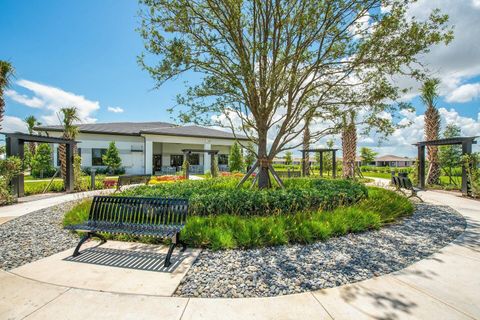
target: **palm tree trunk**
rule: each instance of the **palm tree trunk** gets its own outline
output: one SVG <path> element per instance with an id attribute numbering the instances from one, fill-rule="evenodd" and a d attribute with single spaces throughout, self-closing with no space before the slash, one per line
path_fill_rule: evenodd
<path id="1" fill-rule="evenodd" d="M 60 144 L 58 145 L 59 153 L 60 166 L 61 172 L 61 176 L 64 182 L 64 185 L 66 185 L 67 164 L 66 145 L 64 144 Z"/>
<path id="2" fill-rule="evenodd" d="M 425 113 L 425 137 L 427 141 L 435 140 L 439 139 L 440 123 L 440 115 L 437 109 L 433 106 L 429 106 Z M 441 174 L 439 162 L 438 150 L 438 146 L 427 146 L 427 160 L 429 163 L 429 169 L 427 175 L 427 184 L 438 185 L 440 180 L 439 179 Z"/>
<path id="3" fill-rule="evenodd" d="M 356 127 L 354 119 L 354 115 L 352 112 L 350 121 L 348 123 L 346 117 L 344 117 L 344 124 L 342 130 L 342 140 L 343 162 L 343 173 L 342 171 L 343 178 L 353 179 L 355 176 L 355 168 L 356 148 L 357 140 Z"/>
<path id="4" fill-rule="evenodd" d="M 2 128 L 3 119 L 5 107 L 5 102 L 3 96 L 3 90 L 0 90 L 0 131 Z"/>

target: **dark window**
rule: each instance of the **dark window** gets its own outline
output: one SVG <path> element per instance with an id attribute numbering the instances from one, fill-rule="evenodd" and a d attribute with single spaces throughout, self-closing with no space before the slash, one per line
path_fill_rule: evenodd
<path id="1" fill-rule="evenodd" d="M 171 155 L 170 160 L 170 166 L 175 167 L 179 167 L 183 165 L 183 155 Z"/>
<path id="2" fill-rule="evenodd" d="M 220 154 L 219 156 L 218 154 L 218 164 L 221 165 L 228 165 L 228 155 L 224 154 Z"/>
<path id="3" fill-rule="evenodd" d="M 188 161 L 190 165 L 199 165 L 200 163 L 199 159 L 199 154 L 190 154 L 188 158 Z"/>
<path id="4" fill-rule="evenodd" d="M 81 158 L 82 153 L 82 149 L 80 148 L 77 149 L 77 153 Z"/>
<path id="5" fill-rule="evenodd" d="M 107 153 L 107 149 L 101 149 L 93 148 L 92 151 L 92 165 L 95 166 L 101 166 L 103 165 L 103 161 L 102 156 Z"/>

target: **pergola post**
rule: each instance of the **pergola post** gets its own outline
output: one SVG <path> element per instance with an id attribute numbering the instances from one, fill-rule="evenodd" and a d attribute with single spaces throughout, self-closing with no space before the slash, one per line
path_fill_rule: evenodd
<path id="1" fill-rule="evenodd" d="M 425 188 L 425 145 L 418 145 L 418 186 L 421 190 Z"/>
<path id="2" fill-rule="evenodd" d="M 7 136 L 6 139 L 6 157 L 12 156 L 16 156 L 20 158 L 23 163 L 24 157 L 24 141 L 15 137 L 11 137 Z M 24 175 L 22 171 L 20 174 L 13 178 L 10 184 L 12 188 L 13 196 L 17 198 L 24 196 Z"/>
<path id="3" fill-rule="evenodd" d="M 462 165 L 462 182 L 461 191 L 463 195 L 469 195 L 470 192 L 468 182 L 468 177 L 467 170 L 470 168 L 467 168 L 465 163 L 463 164 Z M 465 141 L 463 142 L 462 143 L 462 155 L 469 154 L 473 153 L 472 152 L 472 142 L 470 141 Z"/>
<path id="4" fill-rule="evenodd" d="M 336 176 L 336 150 L 332 150 L 332 176 L 335 180 Z"/>
<path id="5" fill-rule="evenodd" d="M 323 177 L 323 153 L 321 150 L 319 153 L 319 165 L 320 177 Z"/>
<path id="6" fill-rule="evenodd" d="M 74 190 L 74 170 L 73 166 L 74 158 L 74 145 L 70 143 L 67 143 L 66 146 L 66 169 L 65 186 L 65 191 L 68 192 L 73 192 Z"/>

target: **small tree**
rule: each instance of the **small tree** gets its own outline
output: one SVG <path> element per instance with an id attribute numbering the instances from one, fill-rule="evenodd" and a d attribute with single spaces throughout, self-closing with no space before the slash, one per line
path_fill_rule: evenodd
<path id="1" fill-rule="evenodd" d="M 441 146 L 439 151 L 439 158 L 440 166 L 443 170 L 445 174 L 449 177 L 449 184 L 456 184 L 453 178 L 453 168 L 459 166 L 461 162 L 462 151 L 461 146 L 457 145 L 448 145 L 446 146 Z M 448 138 L 459 137 L 461 134 L 461 129 L 457 125 L 453 124 L 447 125 L 443 134 L 443 138 Z"/>
<path id="2" fill-rule="evenodd" d="M 323 167 L 324 169 L 328 174 L 329 177 L 333 168 L 333 156 L 331 152 L 327 152 L 323 154 Z M 334 145 L 334 143 L 333 139 L 331 139 L 327 141 L 327 148 L 332 149 Z"/>
<path id="3" fill-rule="evenodd" d="M 106 152 L 102 157 L 103 163 L 107 166 L 107 170 L 109 170 L 112 174 L 118 170 L 121 166 L 122 164 L 118 149 L 117 148 L 114 141 L 111 141 L 108 148 Z"/>
<path id="4" fill-rule="evenodd" d="M 10 157 L 6 159 L 0 159 L 0 205 L 12 203 L 15 199 L 12 195 L 12 191 L 10 186 L 10 182 L 11 182 L 13 178 L 22 172 L 22 163 L 20 158 L 16 157 Z"/>
<path id="5" fill-rule="evenodd" d="M 287 151 L 285 154 L 285 164 L 287 165 L 291 165 L 293 162 L 292 156 L 293 154 L 291 151 Z"/>
<path id="6" fill-rule="evenodd" d="M 52 155 L 52 150 L 49 144 L 43 143 L 37 146 L 35 155 L 31 158 L 31 166 L 32 170 L 31 172 L 32 176 L 37 177 L 43 178 L 45 176 L 51 176 L 55 170 L 53 167 Z"/>
<path id="7" fill-rule="evenodd" d="M 370 163 L 374 161 L 376 156 L 378 155 L 378 153 L 367 147 L 361 147 L 360 152 L 360 154 L 363 159 L 362 161 L 365 165 Z"/>
<path id="8" fill-rule="evenodd" d="M 237 142 L 235 142 L 232 147 L 230 151 L 229 160 L 229 168 L 231 172 L 240 171 L 242 171 L 244 166 L 243 158 L 240 146 Z"/>

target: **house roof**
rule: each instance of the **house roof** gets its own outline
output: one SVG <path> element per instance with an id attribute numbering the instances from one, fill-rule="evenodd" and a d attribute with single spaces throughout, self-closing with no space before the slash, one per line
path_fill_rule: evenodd
<path id="1" fill-rule="evenodd" d="M 153 134 L 166 135 L 181 136 L 198 137 L 215 138 L 232 139 L 247 140 L 246 136 L 238 135 L 235 137 L 232 133 L 214 129 L 197 126 L 179 126 L 171 123 L 161 122 L 114 122 L 112 123 L 104 123 L 82 124 L 77 125 L 79 132 L 84 133 L 106 134 L 127 135 L 133 135 L 138 136 L 142 134 Z M 35 131 L 54 131 L 59 132 L 63 131 L 63 125 L 54 125 L 52 126 L 41 126 L 35 127 Z"/>
<path id="2" fill-rule="evenodd" d="M 394 155 L 382 155 L 384 156 L 377 157 L 376 156 L 375 161 L 411 161 L 413 160 L 407 157 L 403 157 Z"/>

